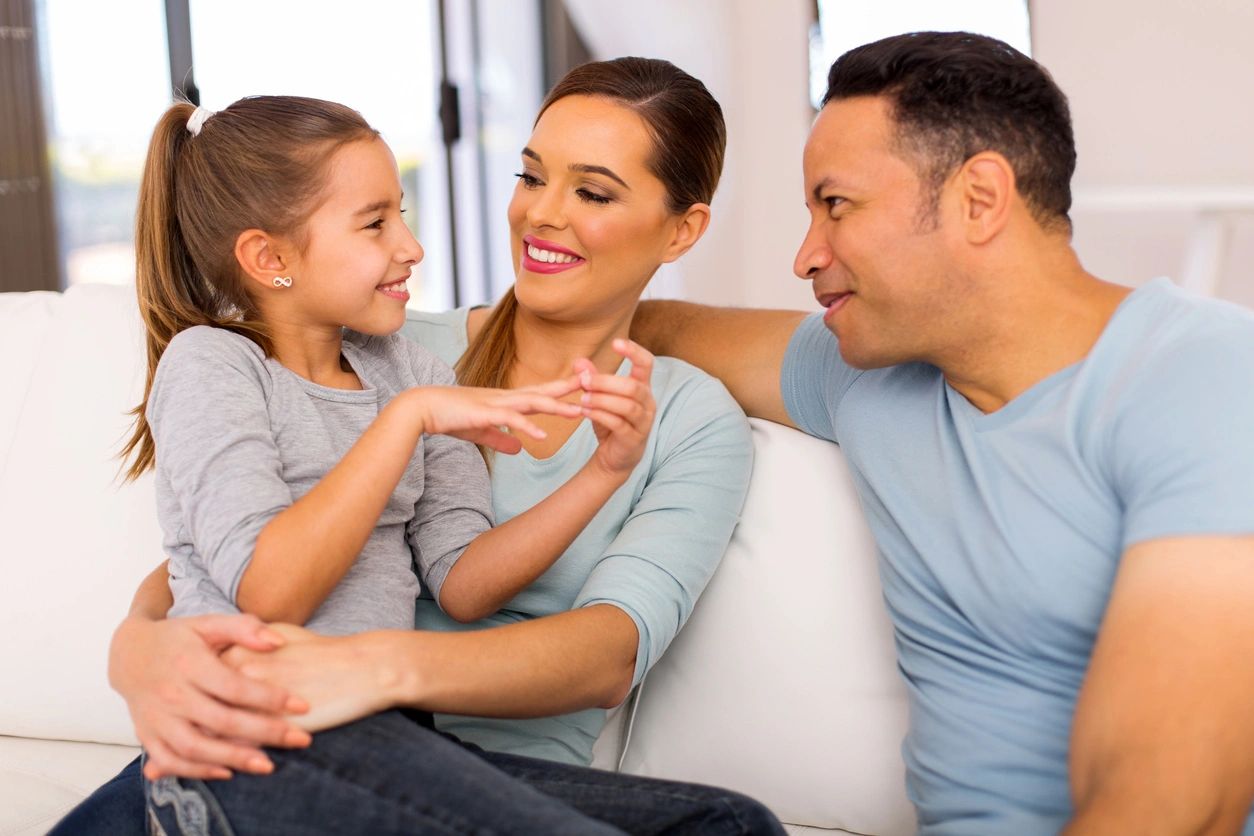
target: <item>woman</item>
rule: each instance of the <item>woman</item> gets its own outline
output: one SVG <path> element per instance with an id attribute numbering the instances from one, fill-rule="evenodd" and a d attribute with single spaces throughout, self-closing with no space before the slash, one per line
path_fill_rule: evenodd
<path id="1" fill-rule="evenodd" d="M 718 382 L 677 361 L 659 357 L 652 372 L 656 414 L 648 448 L 638 469 L 551 570 L 477 629 L 457 631 L 430 601 L 419 601 L 418 631 L 385 631 L 331 639 L 284 627 L 281 636 L 244 616 L 156 622 L 170 603 L 162 572 L 145 582 L 132 617 L 119 628 L 112 650 L 111 681 L 126 699 L 149 757 L 144 774 L 206 775 L 222 767 L 260 774 L 272 770 L 278 747 L 306 745 L 308 738 L 280 713 L 312 706 L 312 715 L 342 722 L 395 706 L 442 713 L 439 726 L 484 749 L 487 762 L 629 833 L 726 825 L 729 832 L 779 832 L 770 814 L 743 798 L 700 788 L 676 794 L 653 782 L 533 759 L 586 765 L 608 708 L 621 702 L 670 643 L 722 556 L 747 489 L 752 447 L 743 414 Z M 446 360 L 455 360 L 461 384 L 517 387 L 567 374 L 575 357 L 589 357 L 600 372 L 626 371 L 612 341 L 626 337 L 639 296 L 658 266 L 684 254 L 704 234 L 726 140 L 720 108 L 699 82 L 664 61 L 622 59 L 576 67 L 547 96 L 521 161 L 520 179 L 509 212 L 518 283 L 492 311 L 414 318 L 410 333 Z M 543 498 L 590 458 L 598 434 L 584 421 L 540 417 L 545 440 L 524 439 L 520 456 L 493 458 L 493 497 L 498 523 Z M 222 659 L 249 676 L 243 679 L 221 663 L 216 651 L 230 645 Z M 605 395 L 576 396 L 596 410 Z M 114 798 L 131 784 L 124 775 L 116 779 Z M 91 798 L 75 815 L 94 813 Z M 98 798 L 94 814 L 107 815 Z"/>

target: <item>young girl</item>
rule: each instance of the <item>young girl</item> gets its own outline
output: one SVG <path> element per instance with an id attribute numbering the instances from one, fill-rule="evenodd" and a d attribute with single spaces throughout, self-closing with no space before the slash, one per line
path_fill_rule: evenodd
<path id="1" fill-rule="evenodd" d="M 406 281 L 423 252 L 402 221 L 400 180 L 390 150 L 354 110 L 327 102 L 293 97 L 255 97 L 213 114 L 181 103 L 170 108 L 155 130 L 142 183 L 137 226 L 137 286 L 148 337 L 149 380 L 127 453 L 134 455 L 130 477 L 153 467 L 175 616 L 241 611 L 331 634 L 412 628 L 420 583 L 449 615 L 464 622 L 489 615 L 547 569 L 630 474 L 642 453 L 651 422 L 650 355 L 622 340 L 615 347 L 633 363 L 631 393 L 592 408 L 557 400 L 579 390 L 624 389 L 583 362 L 569 378 L 517 391 L 453 388 L 453 373 L 430 353 L 394 334 L 405 322 Z M 414 783 L 436 786 L 451 776 L 499 798 L 491 813 L 465 813 L 466 819 L 500 830 L 503 821 L 540 832 L 613 832 L 494 770 L 430 731 L 430 717 L 386 712 L 322 736 L 260 784 L 251 775 L 213 785 L 164 777 L 149 785 L 150 812 L 167 832 L 274 831 L 308 820 L 311 805 L 326 804 L 329 816 L 345 807 L 326 786 L 342 758 L 365 757 L 382 736 L 410 755 L 381 762 L 374 794 L 389 800 L 355 813 L 351 829 L 361 832 L 413 832 L 431 828 L 433 812 Z M 505 428 L 541 440 L 546 434 L 524 415 L 540 412 L 574 418 L 583 414 L 605 426 L 598 457 L 534 509 L 493 529 L 488 472 L 473 442 L 512 454 L 522 446 Z M 335 723 L 332 705 L 316 722 Z"/>

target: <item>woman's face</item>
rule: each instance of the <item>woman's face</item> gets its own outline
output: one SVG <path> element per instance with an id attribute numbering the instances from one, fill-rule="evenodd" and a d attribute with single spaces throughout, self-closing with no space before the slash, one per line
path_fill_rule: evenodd
<path id="1" fill-rule="evenodd" d="M 646 284 L 661 263 L 674 259 L 683 250 L 673 246 L 683 218 L 668 211 L 664 184 L 645 167 L 654 145 L 643 121 L 633 111 L 604 98 L 570 95 L 557 101 L 541 116 L 522 155 L 522 171 L 508 210 L 513 256 L 517 269 L 516 295 L 521 308 L 548 317 L 570 321 L 607 317 L 629 316 Z"/>

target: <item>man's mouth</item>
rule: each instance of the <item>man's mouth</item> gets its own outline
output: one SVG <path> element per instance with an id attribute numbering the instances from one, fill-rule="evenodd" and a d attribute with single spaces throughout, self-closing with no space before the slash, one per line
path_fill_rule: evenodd
<path id="1" fill-rule="evenodd" d="M 848 301 L 854 294 L 850 291 L 837 293 L 825 293 L 818 296 L 817 300 L 826 310 L 823 319 L 828 322 Z"/>

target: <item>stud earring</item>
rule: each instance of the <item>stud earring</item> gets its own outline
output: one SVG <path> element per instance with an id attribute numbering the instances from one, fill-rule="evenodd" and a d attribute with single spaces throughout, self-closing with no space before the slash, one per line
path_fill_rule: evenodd
<path id="1" fill-rule="evenodd" d="M 275 276 L 273 279 L 273 283 L 276 288 L 281 287 L 291 287 L 292 283 L 292 278 L 289 276 L 283 277 Z"/>

